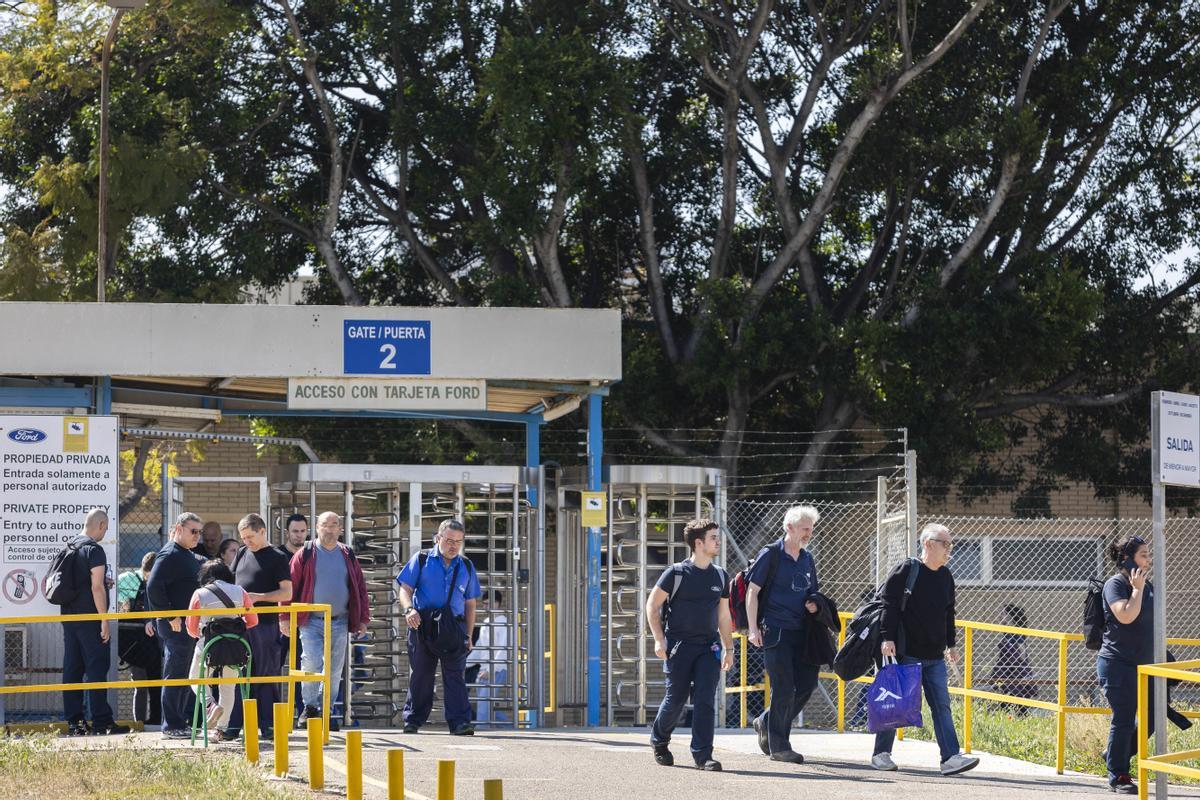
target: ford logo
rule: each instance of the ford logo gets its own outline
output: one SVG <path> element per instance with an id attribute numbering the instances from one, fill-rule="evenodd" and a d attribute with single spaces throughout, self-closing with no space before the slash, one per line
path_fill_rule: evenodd
<path id="1" fill-rule="evenodd" d="M 41 442 L 47 438 L 47 434 L 40 430 L 31 428 L 18 428 L 8 432 L 7 436 L 11 440 L 18 443 L 27 444 L 31 444 Z"/>

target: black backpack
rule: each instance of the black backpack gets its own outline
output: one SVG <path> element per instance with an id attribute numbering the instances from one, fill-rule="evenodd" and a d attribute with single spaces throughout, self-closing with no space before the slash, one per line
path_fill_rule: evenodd
<path id="1" fill-rule="evenodd" d="M 202 626 L 202 632 L 207 648 L 206 662 L 211 669 L 218 670 L 227 667 L 239 667 L 247 663 L 250 653 L 245 637 L 247 632 L 245 620 L 239 616 L 232 618 L 209 618 Z M 209 591 L 228 608 L 238 607 L 226 593 L 213 583 L 201 588 Z"/>
<path id="2" fill-rule="evenodd" d="M 64 606 L 73 601 L 79 593 L 79 588 L 76 584 L 75 575 L 75 559 L 82 543 L 70 542 L 54 558 L 46 575 L 43 582 L 43 593 L 49 602 L 55 605 Z"/>
<path id="3" fill-rule="evenodd" d="M 874 597 L 858 609 L 847 624 L 844 642 L 834 658 L 832 666 L 834 673 L 845 681 L 851 681 L 865 675 L 874 663 L 879 652 L 882 619 L 884 608 L 883 593 L 884 585 L 876 589 Z M 901 613 L 905 609 L 919 575 L 919 560 L 910 557 L 904 593 L 900 601 Z"/>
<path id="4" fill-rule="evenodd" d="M 1083 630 L 1085 647 L 1090 650 L 1097 651 L 1101 649 L 1105 624 L 1105 618 L 1103 604 L 1104 581 L 1093 576 L 1089 581 L 1083 604 Z"/>

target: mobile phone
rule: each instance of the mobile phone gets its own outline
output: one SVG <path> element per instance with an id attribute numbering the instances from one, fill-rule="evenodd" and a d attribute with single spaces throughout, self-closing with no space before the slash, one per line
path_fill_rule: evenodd
<path id="1" fill-rule="evenodd" d="M 1136 563 L 1133 558 L 1126 558 L 1126 560 L 1121 564 L 1122 568 L 1127 570 L 1131 573 L 1137 567 Z"/>

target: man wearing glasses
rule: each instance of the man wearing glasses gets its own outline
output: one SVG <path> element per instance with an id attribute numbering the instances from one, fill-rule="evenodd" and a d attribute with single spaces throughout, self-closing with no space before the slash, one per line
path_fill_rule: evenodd
<path id="1" fill-rule="evenodd" d="M 920 533 L 921 557 L 919 562 L 909 559 L 892 570 L 883 587 L 884 610 L 881 625 L 881 656 L 900 659 L 903 664 L 920 664 L 923 693 L 929 706 L 935 735 L 940 751 L 942 775 L 953 775 L 973 769 L 980 762 L 977 757 L 962 754 L 952 718 L 945 660 L 957 661 L 955 617 L 955 582 L 948 567 L 953 547 L 950 531 L 944 525 L 929 523 Z M 895 729 L 877 732 L 871 765 L 877 770 L 890 771 L 898 769 L 890 756 L 895 737 Z M 902 612 L 901 603 L 911 568 L 920 571 Z"/>
<path id="2" fill-rule="evenodd" d="M 150 611 L 174 611 L 188 609 L 192 595 L 198 587 L 197 577 L 202 561 L 193 551 L 201 540 L 202 520 L 193 512 L 184 512 L 178 517 L 167 545 L 159 551 L 147 580 L 147 601 Z M 163 665 L 162 674 L 165 679 L 188 679 L 196 641 L 184 630 L 182 617 L 156 620 L 157 635 L 163 646 Z M 170 739 L 189 738 L 195 694 L 189 686 L 170 686 L 162 688 L 163 736 Z M 148 624 L 146 633 L 154 635 Z"/>
<path id="3" fill-rule="evenodd" d="M 746 599 L 749 643 L 764 648 L 765 663 L 771 686 L 770 707 L 753 721 L 761 750 L 774 761 L 802 764 L 805 758 L 790 745 L 791 723 L 803 709 L 818 683 L 819 665 L 807 652 L 808 625 L 819 624 L 813 617 L 819 609 L 813 597 L 820 589 L 814 560 L 808 549 L 820 514 L 813 506 L 795 506 L 784 515 L 784 537 L 760 550 L 748 575 L 749 583 Z"/>
<path id="4" fill-rule="evenodd" d="M 337 719 L 332 713 L 332 704 L 341 689 L 350 630 L 359 636 L 366 633 L 370 618 L 370 605 L 363 571 L 352 549 L 339 541 L 343 527 L 341 518 L 335 512 L 324 512 L 317 519 L 317 539 L 308 541 L 292 558 L 290 564 L 292 601 L 301 604 L 326 604 L 330 606 L 331 655 L 330 674 L 330 697 L 322 698 L 323 683 L 307 682 L 300 684 L 304 707 L 299 719 L 299 725 L 321 716 L 322 702 L 331 702 L 330 730 L 339 730 Z M 320 673 L 324 668 L 324 613 L 297 612 L 297 625 L 302 646 L 301 669 L 307 672 Z"/>
<path id="5" fill-rule="evenodd" d="M 409 688 L 403 709 L 404 733 L 416 733 L 427 720 L 432 708 L 435 672 L 440 662 L 442 670 L 445 700 L 445 716 L 451 735 L 474 735 L 464 672 L 475 621 L 476 599 L 482 594 L 474 565 L 461 555 L 465 539 L 464 525 L 456 519 L 446 519 L 440 524 L 431 549 L 414 554 L 397 577 L 401 610 L 408 628 L 407 646 L 410 668 Z"/>

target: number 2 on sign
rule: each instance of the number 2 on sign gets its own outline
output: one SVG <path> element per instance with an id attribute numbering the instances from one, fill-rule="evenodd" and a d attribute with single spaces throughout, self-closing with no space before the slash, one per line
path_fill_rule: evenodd
<path id="1" fill-rule="evenodd" d="M 395 359 L 397 352 L 395 345 L 386 343 L 380 346 L 380 352 L 385 354 L 379 365 L 381 369 L 396 369 Z"/>

